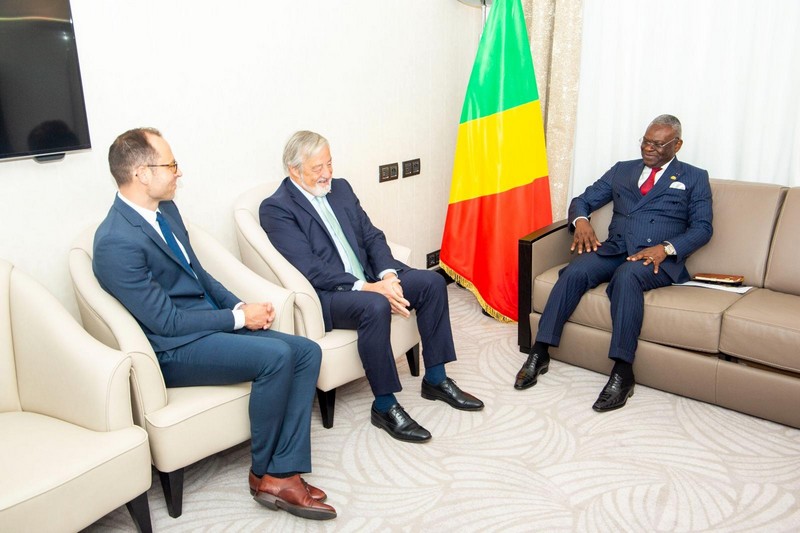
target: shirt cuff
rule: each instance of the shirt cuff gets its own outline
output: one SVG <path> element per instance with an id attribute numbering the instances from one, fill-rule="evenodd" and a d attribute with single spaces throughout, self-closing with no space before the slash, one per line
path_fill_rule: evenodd
<path id="1" fill-rule="evenodd" d="M 378 274 L 378 278 L 382 280 L 386 274 L 391 273 L 397 275 L 397 271 L 398 270 L 389 268 L 382 271 Z"/>
<path id="2" fill-rule="evenodd" d="M 580 219 L 584 219 L 588 220 L 588 217 L 584 216 L 577 216 L 572 222 L 572 226 L 574 227 L 576 222 Z"/>
<path id="3" fill-rule="evenodd" d="M 235 323 L 234 326 L 234 330 L 242 329 L 245 325 L 245 316 L 244 311 L 240 309 L 244 304 L 244 302 L 239 302 L 232 311 L 234 318 Z"/>
<path id="4" fill-rule="evenodd" d="M 352 291 L 358 291 L 362 290 L 363 284 L 364 286 L 365 281 L 359 279 L 353 284 Z"/>

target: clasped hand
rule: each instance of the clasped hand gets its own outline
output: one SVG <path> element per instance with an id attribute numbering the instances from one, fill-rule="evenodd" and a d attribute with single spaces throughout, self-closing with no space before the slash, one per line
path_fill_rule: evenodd
<path id="1" fill-rule="evenodd" d="M 374 292 L 384 295 L 389 300 L 392 314 L 398 314 L 406 318 L 410 317 L 410 312 L 408 308 L 410 306 L 410 302 L 404 298 L 401 283 L 398 277 L 393 274 L 388 274 L 381 281 L 363 284 L 362 290 Z"/>
<path id="2" fill-rule="evenodd" d="M 253 303 L 241 305 L 240 309 L 245 313 L 245 327 L 250 330 L 266 330 L 270 328 L 274 320 L 276 315 L 274 307 L 271 303 Z"/>

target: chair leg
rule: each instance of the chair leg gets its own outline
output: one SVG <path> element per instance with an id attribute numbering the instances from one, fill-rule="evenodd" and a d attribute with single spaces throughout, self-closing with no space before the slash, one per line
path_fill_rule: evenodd
<path id="1" fill-rule="evenodd" d="M 419 342 L 406 352 L 407 361 L 410 369 L 411 375 L 416 377 L 420 375 L 420 368 L 419 364 L 420 354 L 420 349 Z"/>
<path id="2" fill-rule="evenodd" d="M 135 498 L 126 504 L 126 506 L 134 522 L 139 533 L 152 533 L 152 529 L 149 505 L 147 497 L 147 492 L 145 492 Z"/>
<path id="3" fill-rule="evenodd" d="M 158 471 L 167 506 L 168 514 L 173 518 L 178 518 L 182 513 L 182 501 L 184 477 L 184 469 L 183 468 L 167 473 Z"/>
<path id="4" fill-rule="evenodd" d="M 334 419 L 334 411 L 336 392 L 335 388 L 328 391 L 323 391 L 317 388 L 317 396 L 322 418 L 323 425 L 326 429 L 330 429 L 333 425 Z"/>

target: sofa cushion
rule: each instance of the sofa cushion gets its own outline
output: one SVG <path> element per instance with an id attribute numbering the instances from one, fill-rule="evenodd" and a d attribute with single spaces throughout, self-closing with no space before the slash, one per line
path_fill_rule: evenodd
<path id="1" fill-rule="evenodd" d="M 719 351 L 720 335 L 723 313 L 733 304 L 742 298 L 740 294 L 697 287 L 669 286 L 646 292 L 644 300 L 645 307 L 643 324 L 640 339 L 669 346 L 703 352 L 715 353 Z M 585 294 L 569 321 L 611 332 L 610 301 L 606 294 L 607 283 L 603 283 Z M 549 270 L 537 277 L 534 283 L 534 311 L 542 312 L 562 265 Z"/>
<path id="2" fill-rule="evenodd" d="M 776 184 L 763 184 L 714 179 L 710 181 L 713 197 L 713 235 L 710 241 L 689 257 L 686 262 L 687 269 L 692 274 L 703 272 L 744 275 L 746 284 L 758 287 L 763 287 L 770 244 L 775 224 L 786 189 Z"/>
<path id="3" fill-rule="evenodd" d="M 781 293 L 766 289 L 759 289 L 751 291 L 728 309 L 722 322 L 720 347 L 722 352 L 750 361 L 791 372 L 800 373 L 800 296 Z"/>
<path id="4" fill-rule="evenodd" d="M 797 230 L 800 226 L 800 188 L 792 188 L 787 192 L 779 220 L 776 227 L 772 243 L 764 287 L 776 291 L 800 296 L 800 269 L 796 260 L 797 248 Z"/>

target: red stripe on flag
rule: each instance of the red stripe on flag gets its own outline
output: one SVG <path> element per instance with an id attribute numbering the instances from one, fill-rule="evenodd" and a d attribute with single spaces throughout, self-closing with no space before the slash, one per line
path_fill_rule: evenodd
<path id="1" fill-rule="evenodd" d="M 531 183 L 505 192 L 473 199 L 449 205 L 440 255 L 441 262 L 456 274 L 480 299 L 491 315 L 493 311 L 511 320 L 518 320 L 518 239 L 552 222 L 549 181 L 547 176 L 536 179 Z"/>

